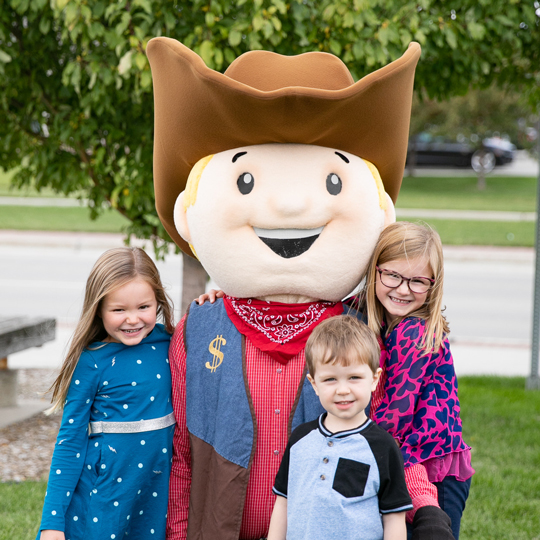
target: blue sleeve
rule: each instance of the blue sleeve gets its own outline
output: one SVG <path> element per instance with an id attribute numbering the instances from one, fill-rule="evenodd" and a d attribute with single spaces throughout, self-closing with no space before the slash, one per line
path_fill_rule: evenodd
<path id="1" fill-rule="evenodd" d="M 42 516 L 40 530 L 47 529 L 65 531 L 65 515 L 75 489 L 81 474 L 85 459 L 88 440 L 88 427 L 91 410 L 98 388 L 100 370 L 91 352 L 85 350 L 79 360 L 72 377 L 64 407 L 61 425 L 54 450 Z"/>

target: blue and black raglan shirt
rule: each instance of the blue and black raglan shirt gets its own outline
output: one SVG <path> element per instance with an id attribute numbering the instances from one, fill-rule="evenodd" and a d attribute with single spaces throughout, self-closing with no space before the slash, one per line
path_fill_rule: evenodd
<path id="1" fill-rule="evenodd" d="M 402 456 L 397 444 L 386 431 L 368 419 L 363 425 L 353 430 L 331 433 L 324 426 L 325 412 L 318 419 L 301 425 L 292 433 L 275 480 L 273 493 L 287 498 L 287 540 L 308 539 L 312 540 L 334 538 L 338 532 L 340 540 L 382 540 L 383 533 L 381 514 L 408 511 L 412 506 L 405 482 Z"/>

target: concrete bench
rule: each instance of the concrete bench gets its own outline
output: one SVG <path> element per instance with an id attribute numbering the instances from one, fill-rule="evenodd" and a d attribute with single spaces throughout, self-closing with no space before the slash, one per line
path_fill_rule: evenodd
<path id="1" fill-rule="evenodd" d="M 56 322 L 55 318 L 33 317 L 16 317 L 4 318 L 0 317 L 0 407 L 15 407 L 17 403 L 17 369 L 8 369 L 8 355 L 33 347 L 38 347 L 47 342 L 55 339 Z"/>

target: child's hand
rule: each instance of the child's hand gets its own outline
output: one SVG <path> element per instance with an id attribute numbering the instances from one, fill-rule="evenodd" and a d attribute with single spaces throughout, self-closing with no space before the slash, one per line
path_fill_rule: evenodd
<path id="1" fill-rule="evenodd" d="M 216 290 L 212 289 L 206 293 L 199 296 L 195 301 L 200 305 L 204 304 L 207 301 L 211 302 L 209 303 L 214 303 L 217 298 L 223 298 L 225 293 L 221 290 Z"/>
<path id="2" fill-rule="evenodd" d="M 65 540 L 65 537 L 64 532 L 55 530 L 42 530 L 41 533 L 40 540 Z"/>

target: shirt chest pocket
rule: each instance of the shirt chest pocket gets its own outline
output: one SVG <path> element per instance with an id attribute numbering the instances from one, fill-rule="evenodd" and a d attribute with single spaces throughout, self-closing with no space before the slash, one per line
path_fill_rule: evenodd
<path id="1" fill-rule="evenodd" d="M 347 498 L 359 497 L 363 496 L 369 475 L 370 465 L 346 458 L 339 458 L 333 482 L 333 489 L 343 496 Z"/>

